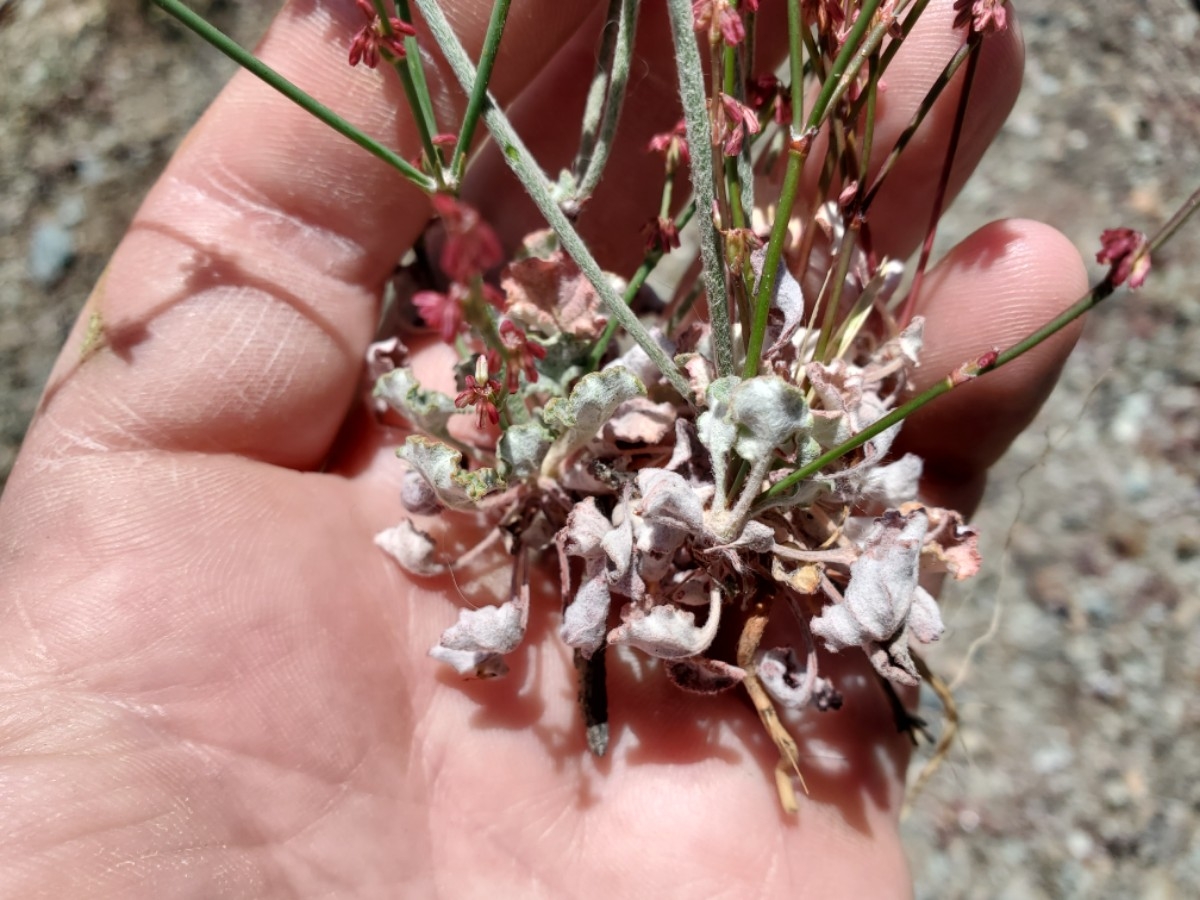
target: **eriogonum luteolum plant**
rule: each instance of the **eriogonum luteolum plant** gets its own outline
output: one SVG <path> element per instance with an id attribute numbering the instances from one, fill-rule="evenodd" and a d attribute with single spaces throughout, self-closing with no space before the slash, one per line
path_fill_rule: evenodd
<path id="1" fill-rule="evenodd" d="M 435 219 L 397 284 L 386 321 L 400 325 L 371 348 L 368 363 L 378 415 L 409 432 L 398 453 L 406 472 L 401 500 L 411 515 L 377 536 L 377 545 L 417 578 L 463 569 L 484 553 L 511 557 L 510 595 L 493 605 L 463 609 L 429 653 L 470 679 L 502 676 L 526 634 L 534 573 L 552 568 L 561 587 L 560 639 L 577 657 L 589 747 L 603 754 L 609 741 L 603 697 L 604 656 L 610 647 L 659 659 L 663 676 L 690 693 L 746 690 L 780 753 L 780 799 L 791 808 L 798 753 L 777 709 L 829 714 L 843 705 L 838 683 L 820 672 L 818 650 L 865 654 L 885 690 L 919 683 L 919 649 L 944 632 L 930 577 L 970 578 L 980 567 L 976 533 L 956 511 L 924 504 L 918 494 L 922 459 L 891 451 L 904 418 L 927 401 L 1018 357 L 1126 283 L 1136 288 L 1145 278 L 1153 251 L 1197 205 L 1195 196 L 1154 240 L 1128 229 L 1105 230 L 1098 259 L 1111 265 L 1107 278 L 1060 317 L 1006 351 L 984 348 L 928 390 L 913 397 L 910 373 L 922 362 L 923 320 L 913 315 L 956 149 L 951 140 L 923 251 L 911 270 L 875 250 L 872 204 L 945 86 L 963 69 L 957 137 L 981 46 L 1009 23 L 998 0 L 957 0 L 954 26 L 963 41 L 881 167 L 869 171 L 876 107 L 892 60 L 929 0 L 801 0 L 786 3 L 788 62 L 765 71 L 755 53 L 759 9 L 784 0 L 665 0 L 677 60 L 680 119 L 666 122 L 645 150 L 663 161 L 662 194 L 646 211 L 643 264 L 634 272 L 604 273 L 574 227 L 605 172 L 635 54 L 639 0 L 609 0 L 573 164 L 561 173 L 544 174 L 486 90 L 510 5 L 497 0 L 480 61 L 468 59 L 435 0 L 349 0 L 363 15 L 345 47 L 348 65 L 395 68 L 422 139 L 420 158 L 408 161 L 369 138 L 228 41 L 174 0 L 156 2 L 431 195 Z M 512 259 L 482 214 L 458 197 L 481 119 L 550 227 L 528 236 Z M 434 43 L 469 98 L 452 134 L 437 119 L 423 70 Z M 417 380 L 407 346 L 421 333 L 457 352 L 457 390 L 441 392 Z M 422 523 L 429 516 L 463 516 L 483 525 L 477 550 L 451 557 Z M 695 270 L 653 297 L 645 282 L 664 254 L 697 254 Z M 769 622 L 782 641 L 762 639 Z"/>

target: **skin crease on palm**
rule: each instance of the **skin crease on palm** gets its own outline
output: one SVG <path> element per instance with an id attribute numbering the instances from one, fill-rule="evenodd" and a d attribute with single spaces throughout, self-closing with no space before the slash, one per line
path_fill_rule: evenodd
<path id="1" fill-rule="evenodd" d="M 543 597 L 508 680 L 461 684 L 425 656 L 462 602 L 452 582 L 408 582 L 372 543 L 372 535 L 402 518 L 393 448 L 360 415 L 361 357 L 373 331 L 383 280 L 428 219 L 429 204 L 392 172 L 246 76 L 239 74 L 192 132 L 140 210 L 63 350 L 0 507 L 0 897 L 907 897 L 911 888 L 895 825 L 908 749 L 874 680 L 850 653 L 823 661 L 847 695 L 844 709 L 795 723 L 810 792 L 795 818 L 778 812 L 772 773 L 775 754 L 743 699 L 682 696 L 656 672 L 612 662 L 613 750 L 600 762 L 585 755 L 569 656 L 556 642 L 554 591 Z M 927 350 L 917 380 L 926 384 L 994 345 L 1007 345 L 1085 290 L 1083 263 L 1065 239 L 1041 223 L 1008 220 L 982 229 L 949 254 L 926 281 Z M 906 426 L 904 442 L 927 458 L 927 497 L 968 508 L 979 499 L 986 469 L 1032 417 L 1076 337 L 1066 332 L 1021 360 L 925 410 Z M 517 0 L 492 85 L 552 172 L 573 150 L 572 127 L 591 63 L 598 5 L 588 0 Z M 581 222 L 607 267 L 628 273 L 640 254 L 639 226 L 656 211 L 660 162 L 643 153 L 647 137 L 678 118 L 663 9 L 646 3 L 627 119 L 610 173 Z M 394 78 L 345 66 L 345 47 L 361 15 L 349 0 L 297 0 L 285 8 L 258 49 L 268 62 L 373 134 L 413 156 L 417 146 Z M 957 91 L 952 88 L 872 215 L 876 245 L 905 253 L 920 240 Z M 957 42 L 948 0 L 934 3 L 888 75 L 876 145 L 884 152 Z M 1017 27 L 987 41 L 953 186 L 960 187 L 1010 108 L 1020 83 L 1021 43 Z M 512 243 L 537 222 L 497 159 L 484 153 L 466 191 Z M 447 8 L 469 51 L 477 55 L 490 3 L 458 0 Z M 778 33 L 782 2 L 763 0 L 764 34 Z M 426 378 L 448 379 L 445 355 L 425 354 Z M 104 323 L 100 347 L 82 353 L 93 313 Z M 447 123 L 459 94 L 437 86 Z"/>

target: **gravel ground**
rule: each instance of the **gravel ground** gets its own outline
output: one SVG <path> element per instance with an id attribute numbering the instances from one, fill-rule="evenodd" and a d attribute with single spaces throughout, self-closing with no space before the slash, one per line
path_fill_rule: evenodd
<path id="1" fill-rule="evenodd" d="M 918 799 L 904 827 L 921 898 L 1187 897 L 1200 891 L 1200 755 L 1194 751 L 1200 717 L 1200 493 L 1200 225 L 1194 225 L 1157 262 L 1156 276 L 1136 298 L 1118 300 L 1099 310 L 1041 417 L 999 465 L 978 523 L 986 536 L 989 571 L 972 586 L 945 599 L 949 634 L 929 660 L 955 686 L 962 732 L 949 758 Z M 132 0 L 2 0 L 0 10 L 0 232 L 0 483 L 7 473 L 58 347 L 139 201 L 185 131 L 232 71 L 229 63 Z M 1025 92 L 996 147 L 946 223 L 949 239 L 1003 214 L 1045 219 L 1091 253 L 1100 229 L 1122 223 L 1149 229 L 1168 215 L 1200 175 L 1200 11 L 1184 0 L 1107 4 L 1030 0 L 1019 4 L 1029 50 Z M 270 16 L 259 5 L 207 0 L 192 5 L 244 43 L 252 43 Z"/>

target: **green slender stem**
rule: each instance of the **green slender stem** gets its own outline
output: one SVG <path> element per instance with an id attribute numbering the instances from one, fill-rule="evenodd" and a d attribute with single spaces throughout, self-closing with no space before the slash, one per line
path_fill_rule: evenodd
<path id="1" fill-rule="evenodd" d="M 788 23 L 789 74 L 790 82 L 789 86 L 791 105 L 791 129 L 796 132 L 800 130 L 803 120 L 804 86 L 804 44 L 801 32 L 805 31 L 801 15 L 791 15 L 789 10 Z"/>
<path id="2" fill-rule="evenodd" d="M 470 148 L 478 122 L 488 98 L 488 87 L 506 21 L 511 0 L 495 0 L 485 35 L 479 65 L 473 83 L 463 86 L 469 93 L 468 103 L 464 115 L 461 129 L 454 150 L 450 170 L 460 179 L 465 167 L 465 158 Z M 418 1 L 418 5 L 428 21 L 428 4 Z"/>
<path id="3" fill-rule="evenodd" d="M 429 134 L 434 135 L 440 134 L 431 94 L 425 74 L 419 45 L 415 37 L 405 37 L 406 54 L 405 61 L 418 103 L 419 114 Z M 408 0 L 395 0 L 397 16 L 411 26 L 413 22 Z"/>
<path id="4" fill-rule="evenodd" d="M 757 373 L 763 346 L 771 302 L 774 298 L 778 269 L 794 203 L 811 140 L 805 140 L 789 149 L 789 158 L 780 198 L 755 296 L 753 323 L 742 378 L 753 378 Z M 814 136 L 828 113 L 848 88 L 855 73 L 865 60 L 879 45 L 886 29 L 882 22 L 864 40 L 880 0 L 865 0 L 863 7 L 816 100 L 805 125 L 804 136 Z M 800 19 L 799 3 L 788 3 L 789 31 L 803 26 L 792 24 L 792 18 Z M 793 141 L 797 142 L 801 136 L 793 133 Z"/>
<path id="5" fill-rule="evenodd" d="M 430 119 L 425 114 L 432 106 L 427 102 L 423 102 L 416 83 L 413 78 L 409 58 L 415 51 L 419 60 L 419 51 L 416 47 L 415 38 L 405 37 L 405 58 L 399 58 L 384 50 L 385 56 L 394 68 L 401 82 L 425 154 L 440 189 L 446 187 L 440 157 L 432 140 L 434 133 Z M 393 32 L 386 0 L 372 0 L 385 35 L 391 36 Z M 398 17 L 407 22 L 400 14 L 397 7 Z"/>
<path id="6" fill-rule="evenodd" d="M 647 253 L 638 269 L 629 282 L 623 296 L 623 302 L 629 306 L 664 254 L 656 250 Z M 615 334 L 618 324 L 614 319 L 609 321 L 604 331 L 589 353 L 588 370 L 595 371 Z M 681 231 L 688 223 L 696 211 L 695 202 L 687 205 L 675 219 L 675 227 Z M 663 216 L 667 214 L 673 176 L 668 175 L 663 194 Z"/>
<path id="7" fill-rule="evenodd" d="M 933 400 L 961 385 L 1002 367 L 1022 356 L 1097 306 L 1116 291 L 1111 272 L 1066 310 L 1007 349 L 992 356 L 987 354 L 956 369 L 931 387 L 873 423 L 858 434 L 787 476 L 761 495 L 755 506 L 759 509 L 785 499 L 790 490 L 826 467 L 904 419 Z M 1197 188 L 1168 221 L 1148 241 L 1146 246 L 1131 262 L 1134 267 L 1139 259 L 1157 252 L 1200 208 L 1200 188 Z"/>
<path id="8" fill-rule="evenodd" d="M 591 196 L 601 179 L 609 158 L 624 104 L 633 54 L 640 0 L 610 0 L 610 17 L 617 15 L 615 45 L 602 76 L 599 59 L 593 90 L 602 82 L 603 98 L 602 113 L 599 117 L 585 155 L 585 143 L 589 130 L 586 126 L 574 170 L 579 180 L 576 196 L 578 202 Z"/>
<path id="9" fill-rule="evenodd" d="M 155 4 L 201 38 L 320 121 L 392 167 L 424 192 L 431 193 L 437 188 L 436 182 L 393 151 L 383 146 L 325 106 L 257 58 L 178 0 L 152 0 Z"/>
<path id="10" fill-rule="evenodd" d="M 710 126 L 704 86 L 704 73 L 693 29 L 693 18 L 690 0 L 666 0 L 675 49 L 680 91 L 690 152 L 692 184 L 699 216 L 700 245 L 712 332 L 715 361 L 719 378 L 734 372 L 733 344 L 729 316 L 722 242 L 712 217 L 715 184 L 711 147 Z"/>
<path id="11" fill-rule="evenodd" d="M 486 93 L 480 105 L 480 116 L 500 148 L 506 161 L 540 212 L 556 233 L 564 249 L 595 288 L 608 313 L 629 333 L 683 398 L 692 401 L 691 391 L 686 379 L 642 323 L 623 301 L 553 197 L 551 186 L 531 154 L 491 96 Z M 467 90 L 477 82 L 475 69 L 436 0 L 415 0 L 433 35 L 461 85 Z"/>

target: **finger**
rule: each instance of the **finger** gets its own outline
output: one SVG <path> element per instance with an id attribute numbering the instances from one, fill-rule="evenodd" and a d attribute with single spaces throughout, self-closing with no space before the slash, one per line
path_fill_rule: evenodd
<path id="1" fill-rule="evenodd" d="M 926 278 L 918 313 L 926 317 L 922 361 L 914 376 L 913 393 L 929 387 L 963 362 L 973 360 L 992 348 L 1006 349 L 1066 308 L 1087 290 L 1087 273 L 1077 250 L 1062 234 L 1043 224 L 1025 220 L 1007 220 L 987 225 L 956 246 Z M 932 502 L 966 511 L 974 508 L 982 495 L 987 470 L 1032 419 L 1055 384 L 1060 371 L 1083 326 L 1078 321 L 1013 362 L 932 402 L 907 420 L 897 443 L 898 452 L 913 452 L 925 458 L 926 494 Z"/>
<path id="2" fill-rule="evenodd" d="M 316 464 L 328 448 L 357 384 L 362 351 L 373 332 L 380 284 L 429 217 L 426 199 L 392 170 L 316 121 L 246 73 L 239 74 L 198 124 L 144 204 L 82 316 L 51 380 L 41 426 L 60 436 L 66 428 L 89 447 L 149 446 L 239 453 L 299 468 Z M 284 8 L 257 50 L 267 63 L 402 155 L 414 156 L 418 141 L 393 72 L 349 68 L 345 58 L 351 37 L 366 21 L 355 5 L 294 3 Z M 497 62 L 492 88 L 501 100 L 515 96 L 592 8 L 586 0 L 534 0 L 518 5 Z M 464 0 L 448 10 L 470 52 L 478 52 L 491 4 Z M 462 97 L 442 64 L 435 64 L 429 75 L 442 124 L 456 122 Z"/>

